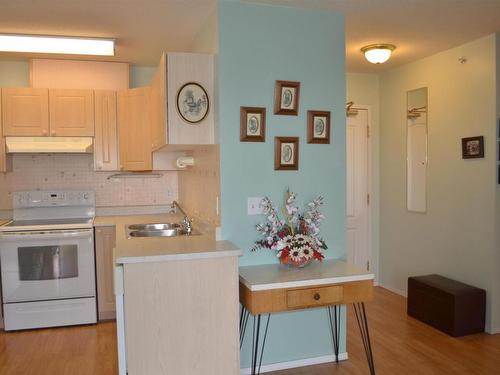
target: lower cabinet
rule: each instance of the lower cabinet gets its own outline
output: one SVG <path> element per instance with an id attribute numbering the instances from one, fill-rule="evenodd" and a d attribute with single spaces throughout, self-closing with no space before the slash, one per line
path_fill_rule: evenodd
<path id="1" fill-rule="evenodd" d="M 239 363 L 238 298 L 238 256 L 228 256 L 218 258 L 174 260 L 140 263 L 127 263 L 123 265 L 123 313 L 120 309 L 117 325 L 121 363 L 119 375 L 139 375 L 182 374 L 197 375 L 232 375 L 240 373 Z M 120 345 L 120 337 L 125 338 L 125 346 Z M 120 325 L 122 315 L 124 319 Z"/>
<path id="2" fill-rule="evenodd" d="M 108 227 L 99 227 L 95 228 L 96 271 L 97 279 L 97 288 L 98 316 L 99 320 L 115 319 L 116 315 L 114 290 L 113 285 L 113 272 L 114 268 L 113 251 L 115 247 L 115 228 L 113 225 Z"/>

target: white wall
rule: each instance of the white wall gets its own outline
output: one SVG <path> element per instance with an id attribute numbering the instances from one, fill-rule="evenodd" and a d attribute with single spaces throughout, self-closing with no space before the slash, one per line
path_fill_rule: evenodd
<path id="1" fill-rule="evenodd" d="M 496 190 L 496 81 L 496 40 L 494 34 L 478 40 L 395 69 L 382 74 L 380 78 L 380 200 L 380 283 L 385 287 L 405 293 L 409 276 L 436 273 L 486 289 L 488 294 L 487 328 L 492 330 L 493 316 L 494 282 L 499 269 L 493 266 L 497 251 L 495 198 L 500 194 Z M 428 212 L 424 214 L 408 212 L 406 208 L 406 91 L 421 87 L 429 87 L 428 158 Z M 485 136 L 485 159 L 463 160 L 461 156 L 461 137 Z M 467 58 L 467 63 L 462 64 L 457 60 L 462 56 Z"/>
<path id="2" fill-rule="evenodd" d="M 370 113 L 370 131 L 371 163 L 370 167 L 371 181 L 370 211 L 371 215 L 371 234 L 370 242 L 372 255 L 371 258 L 372 271 L 376 274 L 376 281 L 378 281 L 379 269 L 379 204 L 380 200 L 379 183 L 379 136 L 380 132 L 379 127 L 379 76 L 376 74 L 346 73 L 346 101 L 354 101 L 354 106 L 368 106 Z"/>
<path id="3" fill-rule="evenodd" d="M 215 2 L 213 9 L 207 17 L 204 23 L 196 35 L 194 39 L 190 48 L 190 51 L 198 53 L 212 53 L 217 54 L 219 50 L 218 17 L 218 8 Z"/>

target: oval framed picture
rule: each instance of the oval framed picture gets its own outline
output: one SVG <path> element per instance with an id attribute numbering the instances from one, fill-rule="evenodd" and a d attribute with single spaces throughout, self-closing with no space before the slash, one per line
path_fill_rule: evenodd
<path id="1" fill-rule="evenodd" d="M 183 120 L 191 124 L 199 123 L 204 120 L 208 113 L 210 105 L 208 95 L 205 89 L 199 84 L 195 82 L 188 82 L 180 88 L 177 94 L 177 101 L 176 99 L 177 111 Z"/>

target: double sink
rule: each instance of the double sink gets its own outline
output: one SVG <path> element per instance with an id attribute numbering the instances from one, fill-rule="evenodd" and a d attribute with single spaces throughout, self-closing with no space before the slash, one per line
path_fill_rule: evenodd
<path id="1" fill-rule="evenodd" d="M 152 223 L 150 224 L 132 224 L 126 226 L 127 236 L 130 239 L 134 238 L 149 237 L 175 237 L 179 236 L 200 235 L 201 233 L 193 229 L 188 231 L 185 225 L 181 223 Z"/>

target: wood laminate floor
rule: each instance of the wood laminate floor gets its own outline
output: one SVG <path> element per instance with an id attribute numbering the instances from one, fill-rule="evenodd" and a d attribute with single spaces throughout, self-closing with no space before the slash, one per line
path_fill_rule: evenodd
<path id="1" fill-rule="evenodd" d="M 375 301 L 367 305 L 368 316 L 376 367 L 378 375 L 500 375 L 500 335 L 481 334 L 458 338 L 452 338 L 411 318 L 406 316 L 406 299 L 381 288 L 376 288 Z M 115 323 L 110 322 L 92 326 L 88 326 L 39 330 L 9 333 L 0 332 L 0 375 L 117 375 Z M 348 346 L 349 360 L 336 364 L 327 364 L 275 372 L 267 374 L 274 375 L 360 375 L 369 374 L 357 326 L 352 311 L 349 311 L 348 334 Z"/>

